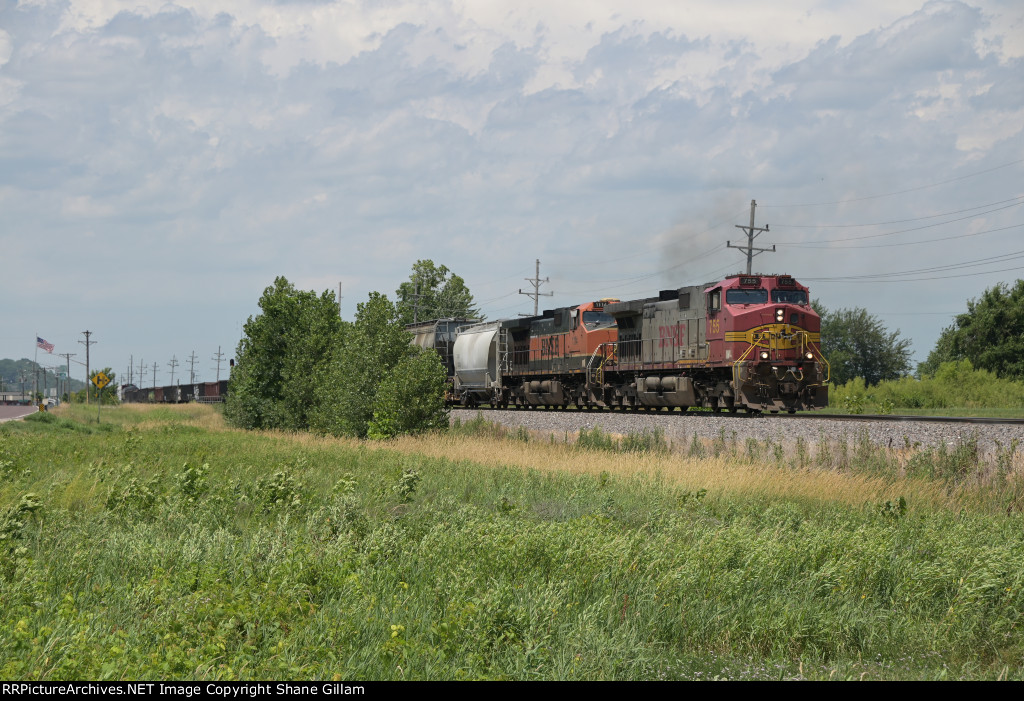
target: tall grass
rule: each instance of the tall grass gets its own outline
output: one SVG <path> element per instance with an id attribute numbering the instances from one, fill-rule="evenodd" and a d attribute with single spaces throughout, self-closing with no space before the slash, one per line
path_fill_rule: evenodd
<path id="1" fill-rule="evenodd" d="M 927 413 L 1011 417 L 1024 416 L 1024 382 L 998 378 L 994 373 L 973 367 L 969 360 L 941 364 L 935 375 L 921 378 L 907 377 L 883 382 L 867 388 L 862 378 L 856 378 L 842 385 L 830 389 L 830 403 L 832 410 L 848 413 Z"/>
<path id="2" fill-rule="evenodd" d="M 953 468 L 949 475 L 901 474 L 858 465 L 867 456 L 856 442 L 846 447 L 847 467 L 819 465 L 812 445 L 777 459 L 775 445 L 740 443 L 728 434 L 702 444 L 704 457 L 689 457 L 688 449 L 623 451 L 622 444 L 593 448 L 480 426 L 483 435 L 452 434 L 379 443 L 334 440 L 299 434 L 254 434 L 202 426 L 219 420 L 202 408 L 128 413 L 99 426 L 57 415 L 0 427 L 0 623 L 0 677 L 23 679 L 102 678 L 532 679 L 1021 678 L 1024 652 L 1019 620 L 1024 607 L 1024 534 L 1020 515 L 965 502 L 973 483 Z"/>

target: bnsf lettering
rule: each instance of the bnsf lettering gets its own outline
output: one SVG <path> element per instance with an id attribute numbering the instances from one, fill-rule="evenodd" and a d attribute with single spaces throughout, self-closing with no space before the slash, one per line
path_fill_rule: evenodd
<path id="1" fill-rule="evenodd" d="M 686 323 L 680 323 L 673 326 L 659 326 L 660 347 L 663 348 L 669 347 L 669 348 L 682 346 L 686 345 Z"/>
<path id="2" fill-rule="evenodd" d="M 552 356 L 556 354 L 557 340 L 553 335 L 549 337 L 540 338 L 542 355 L 547 355 Z"/>

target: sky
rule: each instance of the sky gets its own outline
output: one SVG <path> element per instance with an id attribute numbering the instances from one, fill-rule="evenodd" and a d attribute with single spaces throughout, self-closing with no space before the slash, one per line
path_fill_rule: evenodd
<path id="1" fill-rule="evenodd" d="M 863 307 L 911 342 L 915 361 L 924 360 L 943 328 L 988 288 L 1024 277 L 1024 4 L 1016 0 L 754 1 L 545 0 L 494 1 L 316 0 L 0 0 L 0 358 L 34 357 L 37 334 L 72 357 L 72 375 L 84 378 L 84 330 L 92 331 L 91 364 L 125 375 L 130 360 L 159 385 L 187 376 L 192 353 L 197 379 L 214 380 L 218 348 L 227 363 L 262 292 L 281 274 L 300 289 L 342 290 L 341 315 L 348 320 L 372 290 L 393 295 L 417 259 L 430 259 L 463 277 L 487 318 L 512 317 L 534 309 L 528 291 L 539 258 L 543 309 L 603 298 L 635 299 L 745 271 L 740 245 L 756 199 L 757 246 L 771 249 L 753 258 L 754 272 L 792 274 L 829 309 Z M 43 365 L 66 362 L 39 350 Z"/>

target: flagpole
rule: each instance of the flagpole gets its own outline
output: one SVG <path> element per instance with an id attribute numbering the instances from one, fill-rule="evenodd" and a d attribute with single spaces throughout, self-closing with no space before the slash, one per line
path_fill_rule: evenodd
<path id="1" fill-rule="evenodd" d="M 35 337 L 36 337 L 34 355 L 35 372 L 34 373 L 34 390 L 32 402 L 35 403 L 38 392 L 38 338 L 39 340 L 38 332 L 36 332 Z"/>

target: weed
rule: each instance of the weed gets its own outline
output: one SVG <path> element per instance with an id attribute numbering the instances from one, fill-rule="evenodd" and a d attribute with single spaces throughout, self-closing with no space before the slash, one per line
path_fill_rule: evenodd
<path id="1" fill-rule="evenodd" d="M 419 472 L 414 469 L 406 469 L 396 483 L 392 486 L 391 491 L 399 498 L 399 503 L 403 504 L 410 503 L 417 486 L 421 479 Z"/>
<path id="2" fill-rule="evenodd" d="M 882 504 L 878 506 L 878 510 L 881 515 L 892 520 L 898 520 L 905 516 L 907 509 L 907 503 L 904 497 L 900 496 L 897 500 L 887 500 Z"/>
<path id="3" fill-rule="evenodd" d="M 863 414 L 865 401 L 863 395 L 855 394 L 847 394 L 842 397 L 840 403 L 845 413 L 850 414 Z"/>
<path id="4" fill-rule="evenodd" d="M 604 433 L 599 426 L 595 426 L 591 429 L 581 428 L 576 443 L 577 447 L 593 450 L 600 450 L 615 451 L 619 448 L 618 443 L 611 435 Z"/>
<path id="5" fill-rule="evenodd" d="M 9 581 L 14 577 L 19 559 L 24 557 L 28 552 L 26 548 L 18 543 L 23 537 L 28 520 L 40 510 L 42 503 L 37 495 L 29 493 L 22 496 L 18 503 L 0 513 L 0 575 L 4 580 Z"/>
<path id="6" fill-rule="evenodd" d="M 807 443 L 803 436 L 798 436 L 796 440 L 796 448 L 797 462 L 799 469 L 805 469 L 809 462 L 809 456 Z"/>
<path id="7" fill-rule="evenodd" d="M 105 505 L 108 510 L 129 517 L 136 515 L 151 517 L 159 499 L 159 480 L 155 477 L 146 481 L 139 478 L 135 473 L 134 467 L 130 464 L 121 469 L 108 491 Z"/>
<path id="8" fill-rule="evenodd" d="M 746 456 L 749 462 L 754 462 L 760 459 L 761 451 L 761 444 L 757 439 L 749 437 L 746 440 Z"/>
<path id="9" fill-rule="evenodd" d="M 194 503 L 200 499 L 208 490 L 208 481 L 207 476 L 210 467 L 208 463 L 203 463 L 200 467 L 185 462 L 182 470 L 177 477 L 178 486 L 183 498 L 190 503 Z"/>
<path id="10" fill-rule="evenodd" d="M 639 433 L 630 432 L 625 435 L 621 442 L 620 451 L 628 453 L 642 453 L 646 452 L 658 454 L 666 454 L 671 450 L 661 427 L 657 427 L 649 431 L 645 430 Z"/>
<path id="11" fill-rule="evenodd" d="M 301 508 L 303 503 L 302 494 L 305 487 L 303 483 L 296 479 L 289 469 L 285 468 L 278 471 L 268 477 L 261 477 L 256 481 L 253 501 L 262 506 L 265 510 L 278 509 L 288 510 Z"/>

